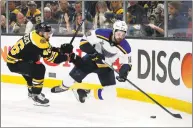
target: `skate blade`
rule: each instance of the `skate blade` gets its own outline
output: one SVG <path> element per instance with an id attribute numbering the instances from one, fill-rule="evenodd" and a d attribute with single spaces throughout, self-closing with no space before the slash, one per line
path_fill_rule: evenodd
<path id="1" fill-rule="evenodd" d="M 35 106 L 48 107 L 51 105 L 47 104 L 34 103 L 33 105 Z"/>
<path id="2" fill-rule="evenodd" d="M 51 90 L 52 93 L 59 93 L 67 91 L 69 89 L 64 89 L 60 87 L 56 86 L 58 87 L 53 87 Z"/>
<path id="3" fill-rule="evenodd" d="M 54 90 L 51 90 L 52 93 L 59 93 L 67 91 L 68 90 L 56 90 L 58 91 Z"/>
<path id="4" fill-rule="evenodd" d="M 72 91 L 76 99 L 80 102 L 79 97 L 76 90 L 72 89 Z"/>

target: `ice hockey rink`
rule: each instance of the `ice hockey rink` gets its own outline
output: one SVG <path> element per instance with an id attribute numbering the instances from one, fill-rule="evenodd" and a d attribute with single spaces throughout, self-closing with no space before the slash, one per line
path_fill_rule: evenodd
<path id="1" fill-rule="evenodd" d="M 69 126 L 86 127 L 92 127 L 97 126 L 101 127 L 103 126 L 116 127 L 120 126 L 131 127 L 135 126 L 138 127 L 176 127 L 192 127 L 192 115 L 170 109 L 174 113 L 180 113 L 184 119 L 177 119 L 173 117 L 167 113 L 158 106 L 153 104 L 144 103 L 132 100 L 122 99 L 119 98 L 110 100 L 102 100 L 104 101 L 97 100 L 91 97 L 84 104 L 78 103 L 71 90 L 65 93 L 55 94 L 51 94 L 49 88 L 44 88 L 43 91 L 50 100 L 50 106 L 48 107 L 34 106 L 32 100 L 28 98 L 27 94 L 27 90 L 25 86 L 20 86 L 12 84 L 1 83 L 1 126 L 4 127 L 65 127 Z M 150 118 L 150 116 L 156 116 L 155 119 Z"/>

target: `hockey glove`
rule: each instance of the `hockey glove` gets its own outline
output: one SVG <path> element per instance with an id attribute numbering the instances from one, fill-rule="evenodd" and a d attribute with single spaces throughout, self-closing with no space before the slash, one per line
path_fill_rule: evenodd
<path id="1" fill-rule="evenodd" d="M 119 72 L 119 76 L 116 77 L 116 79 L 120 82 L 125 82 L 127 78 L 128 73 L 131 69 L 131 66 L 127 64 L 123 64 L 120 69 Z"/>
<path id="2" fill-rule="evenodd" d="M 61 53 L 63 54 L 68 53 L 72 53 L 73 49 L 73 45 L 69 44 L 62 44 L 60 48 Z"/>
<path id="3" fill-rule="evenodd" d="M 105 58 L 103 54 L 96 52 L 92 54 L 89 54 L 90 57 L 92 61 L 105 60 Z"/>
<path id="4" fill-rule="evenodd" d="M 74 53 L 72 53 L 69 55 L 70 58 L 69 62 L 74 64 L 75 66 L 80 68 L 84 66 L 84 62 L 83 62 L 82 58 Z"/>
<path id="5" fill-rule="evenodd" d="M 76 62 L 77 58 L 77 55 L 74 53 L 70 53 L 72 54 L 69 54 L 70 59 L 69 62 L 72 63 Z"/>
<path id="6" fill-rule="evenodd" d="M 54 47 L 53 48 L 52 46 L 51 51 L 58 52 L 60 51 L 60 48 Z"/>

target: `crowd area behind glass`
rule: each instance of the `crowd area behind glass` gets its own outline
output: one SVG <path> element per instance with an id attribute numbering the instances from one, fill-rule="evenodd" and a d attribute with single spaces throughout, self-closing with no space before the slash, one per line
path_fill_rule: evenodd
<path id="1" fill-rule="evenodd" d="M 1 0 L 1 34 L 20 35 L 27 33 L 34 29 L 35 24 L 45 21 L 53 27 L 54 35 L 60 35 L 71 36 L 75 33 L 78 26 L 81 22 L 84 17 L 85 21 L 77 35 L 81 35 L 98 28 L 112 28 L 113 23 L 117 20 L 124 20 L 128 25 L 127 37 L 150 37 L 148 38 L 168 37 L 184 39 L 192 39 L 192 1 L 124 1 L 126 0 L 118 1 L 102 1 L 104 0 L 96 1 L 72 1 L 68 0 L 46 1 L 28 1 L 20 0 L 22 1 Z"/>

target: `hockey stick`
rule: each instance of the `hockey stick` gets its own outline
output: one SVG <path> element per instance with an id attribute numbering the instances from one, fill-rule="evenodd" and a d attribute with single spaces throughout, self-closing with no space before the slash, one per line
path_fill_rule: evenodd
<path id="1" fill-rule="evenodd" d="M 76 30 L 76 31 L 73 36 L 73 37 L 70 42 L 69 44 L 72 44 L 76 36 L 82 25 L 85 19 L 83 19 Z M 60 49 L 52 47 L 52 51 L 59 52 L 60 52 Z M 63 44 L 62 43 L 62 45 L 63 45 Z"/>
<path id="2" fill-rule="evenodd" d="M 72 44 L 76 36 L 82 25 L 85 19 L 83 19 L 76 30 L 75 35 L 74 33 L 72 40 L 71 38 L 70 44 Z"/>
<path id="3" fill-rule="evenodd" d="M 87 16 L 88 12 L 87 10 L 85 16 L 84 14 L 85 17 L 79 25 L 73 37 L 70 42 L 70 44 L 72 44 L 74 40 L 74 39 L 76 36 L 81 27 Z M 92 7 L 90 6 L 89 6 L 88 10 Z"/>
<path id="4" fill-rule="evenodd" d="M 125 80 L 128 82 L 136 88 L 150 99 L 155 103 L 158 105 L 168 113 L 174 117 L 177 118 L 182 119 L 182 116 L 179 114 L 174 114 L 167 109 L 154 99 L 141 89 L 129 80 L 127 79 Z M 117 71 L 110 65 L 103 60 L 103 64 L 104 63 L 107 65 L 114 71 L 119 75 L 119 72 Z"/>

